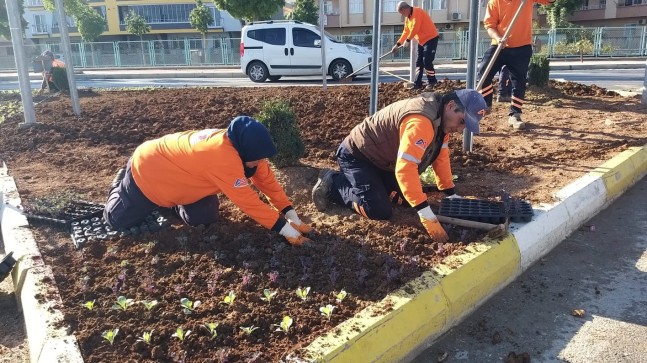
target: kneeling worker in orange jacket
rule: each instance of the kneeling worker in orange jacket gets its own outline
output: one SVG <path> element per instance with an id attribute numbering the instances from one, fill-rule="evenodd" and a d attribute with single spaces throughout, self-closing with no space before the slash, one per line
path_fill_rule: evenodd
<path id="1" fill-rule="evenodd" d="M 234 119 L 226 129 L 209 129 L 176 133 L 146 142 L 138 147 L 126 167 L 123 179 L 113 184 L 104 212 L 105 221 L 114 228 L 121 229 L 140 224 L 150 212 L 161 207 L 171 207 L 189 225 L 209 224 L 217 220 L 219 212 L 218 194 L 223 193 L 237 206 L 264 227 L 280 233 L 293 245 L 300 245 L 309 240 L 302 235 L 311 232 L 312 228 L 301 221 L 269 166 L 268 158 L 276 154 L 276 148 L 267 129 L 259 122 L 249 117 L 243 116 Z M 262 202 L 250 186 L 250 182 L 266 195 L 273 208 Z"/>
<path id="2" fill-rule="evenodd" d="M 391 203 L 405 201 L 416 210 L 425 229 L 436 242 L 444 242 L 449 238 L 428 204 L 426 195 L 423 191 L 419 175 L 431 165 L 434 170 L 438 187 L 449 197 L 456 197 L 450 164 L 450 158 L 448 145 L 450 133 L 462 133 L 465 128 L 474 133 L 479 134 L 479 123 L 486 110 L 485 100 L 477 91 L 468 89 L 455 91 L 442 95 L 435 93 L 424 93 L 420 96 L 399 101 L 385 107 L 356 126 L 339 146 L 336 155 L 341 172 L 334 172 L 329 169 L 322 170 L 312 193 L 312 198 L 319 211 L 325 210 L 329 200 L 351 208 L 357 213 L 370 219 L 387 220 L 392 216 Z"/>

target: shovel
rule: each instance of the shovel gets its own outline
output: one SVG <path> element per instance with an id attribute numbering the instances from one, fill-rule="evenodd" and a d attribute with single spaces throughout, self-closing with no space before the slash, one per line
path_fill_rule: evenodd
<path id="1" fill-rule="evenodd" d="M 359 69 L 343 78 L 339 79 L 339 81 L 337 82 L 344 83 L 348 83 L 352 81 L 352 77 L 364 69 L 370 66 L 373 62 L 370 62 L 360 68 Z M 379 61 L 388 55 L 389 55 L 393 52 L 391 51 L 390 51 L 379 57 L 378 61 Z"/>
<path id="2" fill-rule="evenodd" d="M 493 67 L 495 62 L 506 43 L 512 29 L 519 15 L 527 0 L 522 0 L 520 5 L 513 17 L 508 28 L 507 29 L 502 38 L 502 41 L 499 43 L 495 52 L 482 75 L 476 87 L 476 91 L 480 91 L 483 86 L 485 79 Z"/>

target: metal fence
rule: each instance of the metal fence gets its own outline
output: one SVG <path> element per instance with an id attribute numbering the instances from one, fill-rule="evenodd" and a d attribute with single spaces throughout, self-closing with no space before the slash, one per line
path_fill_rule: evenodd
<path id="1" fill-rule="evenodd" d="M 72 43 L 73 62 L 76 68 L 144 67 L 185 66 L 207 66 L 238 65 L 240 61 L 239 49 L 240 38 L 212 38 L 205 41 L 201 39 L 191 39 L 78 43 Z M 635 27 L 610 27 L 543 29 L 535 30 L 533 34 L 533 46 L 536 53 L 546 54 L 549 58 L 590 57 L 638 57 L 647 55 L 647 26 Z M 437 59 L 467 59 L 468 31 L 461 29 L 441 32 L 436 55 Z M 60 44 L 25 45 L 28 60 L 35 57 L 45 50 L 51 50 L 57 54 L 61 54 Z M 13 51 L 10 46 L 0 46 L 0 70 L 15 70 Z M 372 47 L 372 36 L 367 34 L 338 35 L 340 41 L 368 47 Z M 387 53 L 401 34 L 382 33 L 380 54 Z M 486 31 L 480 30 L 478 37 L 478 54 L 482 55 L 491 43 Z M 399 61 L 408 59 L 409 55 L 408 49 L 401 49 L 383 61 Z"/>

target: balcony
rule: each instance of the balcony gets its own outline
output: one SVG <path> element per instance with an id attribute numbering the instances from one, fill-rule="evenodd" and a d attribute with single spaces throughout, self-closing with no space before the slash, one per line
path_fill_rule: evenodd
<path id="1" fill-rule="evenodd" d="M 325 16 L 326 20 L 325 25 L 327 27 L 340 27 L 341 25 L 341 16 L 338 14 L 328 14 L 326 15 Z"/>
<path id="2" fill-rule="evenodd" d="M 24 0 L 23 4 L 25 8 L 26 7 L 43 7 L 43 1 L 41 0 Z"/>
<path id="3" fill-rule="evenodd" d="M 626 18 L 647 17 L 647 0 L 620 0 L 617 4 L 616 18 Z"/>
<path id="4" fill-rule="evenodd" d="M 581 10 L 576 11 L 569 17 L 569 21 L 585 21 L 600 20 L 605 19 L 605 5 L 590 5 L 586 7 L 584 5 Z"/>
<path id="5" fill-rule="evenodd" d="M 31 29 L 32 35 L 38 35 L 49 34 L 49 29 L 44 25 L 31 25 Z"/>

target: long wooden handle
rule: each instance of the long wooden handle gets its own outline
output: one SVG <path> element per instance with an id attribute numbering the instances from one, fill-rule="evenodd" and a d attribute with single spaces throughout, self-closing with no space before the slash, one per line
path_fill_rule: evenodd
<path id="1" fill-rule="evenodd" d="M 460 226 L 465 227 L 491 231 L 496 228 L 500 228 L 503 226 L 494 224 L 473 221 L 444 216 L 440 215 L 435 215 L 441 223 L 451 224 Z"/>
<path id="2" fill-rule="evenodd" d="M 487 76 L 491 70 L 495 62 L 503 48 L 508 38 L 513 27 L 516 22 L 519 15 L 527 0 L 522 0 L 520 5 L 513 17 L 508 28 L 506 30 L 502 38 L 502 41 L 499 43 L 495 52 L 484 72 L 482 73 L 481 78 L 476 86 L 476 90 L 480 91 Z"/>
<path id="3" fill-rule="evenodd" d="M 349 78 L 353 76 L 362 70 L 368 67 L 375 62 L 372 62 L 374 61 L 368 63 L 354 72 L 345 77 L 345 78 Z M 392 51 L 390 51 L 379 57 L 378 61 L 382 59 L 388 55 L 392 53 Z"/>

